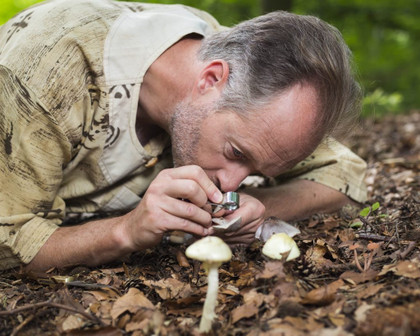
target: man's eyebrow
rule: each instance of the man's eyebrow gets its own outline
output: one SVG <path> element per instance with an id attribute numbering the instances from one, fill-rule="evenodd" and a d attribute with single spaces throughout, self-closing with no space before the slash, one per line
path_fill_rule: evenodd
<path id="1" fill-rule="evenodd" d="M 253 160 L 253 167 L 260 173 L 266 176 L 270 177 L 274 177 L 287 171 L 288 170 L 292 169 L 300 160 L 296 162 L 293 160 L 288 161 L 282 160 L 279 156 L 275 156 L 281 160 L 281 162 L 280 163 L 270 162 L 268 164 L 264 165 L 264 163 Z"/>
<path id="2" fill-rule="evenodd" d="M 268 169 L 284 169 L 285 165 L 289 164 L 288 163 L 287 161 L 274 150 L 270 143 L 267 143 L 266 146 L 265 151 L 267 155 L 268 160 L 268 164 L 265 164 L 253 156 L 251 156 L 255 167 L 259 169 L 260 170 L 265 170 L 264 168 L 268 166 L 271 167 Z M 281 149 L 281 154 L 287 154 L 285 150 Z"/>

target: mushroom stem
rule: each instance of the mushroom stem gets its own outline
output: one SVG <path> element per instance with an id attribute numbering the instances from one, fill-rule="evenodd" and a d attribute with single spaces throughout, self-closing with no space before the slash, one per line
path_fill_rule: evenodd
<path id="1" fill-rule="evenodd" d="M 203 313 L 201 319 L 199 329 L 200 332 L 208 332 L 211 330 L 212 322 L 216 316 L 215 312 L 215 308 L 217 304 L 218 286 L 219 279 L 218 278 L 218 269 L 217 265 L 205 265 L 206 269 L 208 273 L 208 284 L 207 293 L 203 309 Z"/>
<path id="2" fill-rule="evenodd" d="M 202 261 L 203 263 L 203 267 L 207 273 L 208 277 L 208 284 L 207 293 L 200 322 L 199 331 L 206 333 L 211 330 L 212 322 L 215 317 L 215 307 L 217 303 L 218 283 L 218 268 L 222 263 L 230 260 L 232 256 L 232 253 L 229 247 L 221 238 L 214 236 L 208 236 L 195 242 L 186 249 L 186 255 L 190 258 Z"/>

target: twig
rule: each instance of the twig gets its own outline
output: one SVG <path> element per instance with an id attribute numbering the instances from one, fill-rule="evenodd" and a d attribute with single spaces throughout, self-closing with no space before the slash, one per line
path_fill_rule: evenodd
<path id="1" fill-rule="evenodd" d="M 384 241 L 389 242 L 395 239 L 395 237 L 389 237 L 381 235 L 376 234 L 366 233 L 361 232 L 357 234 L 356 233 L 356 238 L 372 240 L 379 241 Z"/>
<path id="2" fill-rule="evenodd" d="M 22 312 L 22 311 L 43 307 L 51 307 L 61 309 L 80 314 L 81 315 L 90 320 L 94 321 L 104 327 L 104 323 L 96 316 L 92 314 L 90 314 L 82 310 L 61 304 L 49 301 L 44 301 L 38 303 L 30 304 L 10 310 L 6 311 L 0 311 L 0 316 L 11 315 Z"/>
<path id="3" fill-rule="evenodd" d="M 360 216 L 359 215 L 359 219 L 362 223 L 364 228 L 365 226 L 366 230 L 368 226 L 369 227 L 372 229 L 374 229 L 374 226 L 370 223 L 366 217 Z M 371 211 L 370 209 L 369 213 L 369 215 Z"/>
<path id="4" fill-rule="evenodd" d="M 413 241 L 411 241 L 408 246 L 405 250 L 399 253 L 399 257 L 402 259 L 405 259 L 414 249 L 417 245 L 417 242 Z"/>
<path id="5" fill-rule="evenodd" d="M 2 281 L 0 281 L 0 285 L 8 286 L 9 287 L 13 287 L 11 288 L 16 287 L 6 282 Z"/>
<path id="6" fill-rule="evenodd" d="M 16 327 L 15 327 L 10 335 L 11 336 L 16 336 L 19 332 L 19 331 L 23 329 L 24 325 L 25 326 L 34 319 L 35 315 L 29 315 Z"/>
<path id="7" fill-rule="evenodd" d="M 355 264 L 350 263 L 346 263 L 344 264 L 338 264 L 324 265 L 318 270 L 321 272 L 343 272 L 349 270 L 354 270 L 358 269 Z M 384 255 L 384 256 L 377 257 L 373 260 L 369 266 L 388 261 L 392 257 L 388 255 Z M 359 259 L 362 256 L 358 256 Z M 360 265 L 360 260 L 359 263 Z"/>
<path id="8" fill-rule="evenodd" d="M 89 283 L 85 283 L 82 281 L 70 281 L 65 283 L 65 284 L 68 288 L 70 286 L 82 288 L 90 290 L 95 290 L 110 289 L 117 293 L 120 297 L 122 295 L 120 291 L 116 288 L 112 286 L 108 285 L 95 283 L 93 284 Z"/>

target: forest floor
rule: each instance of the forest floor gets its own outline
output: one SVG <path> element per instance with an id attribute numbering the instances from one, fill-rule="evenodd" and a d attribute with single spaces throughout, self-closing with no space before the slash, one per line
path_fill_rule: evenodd
<path id="1" fill-rule="evenodd" d="M 261 243 L 257 242 L 250 247 L 234 249 L 233 259 L 220 267 L 220 283 L 216 318 L 211 335 L 294 335 L 344 336 L 349 335 L 390 335 L 409 336 L 420 335 L 420 128 L 420 112 L 413 112 L 408 115 L 390 116 L 380 120 L 366 119 L 362 126 L 347 142 L 354 151 L 367 160 L 369 168 L 366 180 L 369 192 L 368 206 L 378 202 L 379 208 L 362 217 L 355 208 L 346 208 L 335 214 L 314 216 L 310 219 L 296 223 L 302 233 L 295 238 L 301 251 L 300 258 L 286 263 L 270 261 L 261 255 Z M 79 267 L 63 270 L 52 270 L 45 274 L 23 274 L 18 271 L 0 272 L 0 335 L 198 335 L 198 326 L 207 284 L 205 275 L 199 264 L 185 258 L 185 246 L 162 244 L 156 249 L 132 255 L 127 261 L 98 268 Z"/>

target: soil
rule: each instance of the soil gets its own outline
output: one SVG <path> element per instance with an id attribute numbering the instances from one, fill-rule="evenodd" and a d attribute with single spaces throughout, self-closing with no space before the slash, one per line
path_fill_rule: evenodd
<path id="1" fill-rule="evenodd" d="M 413 111 L 409 114 L 386 117 L 380 120 L 366 119 L 345 143 L 368 162 L 367 182 L 369 193 L 369 201 L 360 208 L 346 207 L 334 214 L 317 214 L 306 220 L 295 223 L 302 233 L 295 238 L 301 252 L 300 258 L 285 263 L 266 259 L 261 253 L 262 243 L 256 242 L 250 246 L 233 248 L 233 260 L 223 264 L 219 272 L 220 284 L 216 316 L 211 335 L 317 335 L 324 336 L 358 335 L 392 335 L 409 336 L 420 335 L 420 175 L 420 112 Z M 198 327 L 207 284 L 206 275 L 200 264 L 185 258 L 185 246 L 164 243 L 155 249 L 135 254 L 123 261 L 96 268 L 78 267 L 60 270 L 54 269 L 44 274 L 25 274 L 17 270 L 0 273 L 0 335 L 199 335 Z"/>

